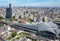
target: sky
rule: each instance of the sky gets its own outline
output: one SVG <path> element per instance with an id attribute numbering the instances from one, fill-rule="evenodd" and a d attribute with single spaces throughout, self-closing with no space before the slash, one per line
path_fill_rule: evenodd
<path id="1" fill-rule="evenodd" d="M 60 7 L 60 0 L 0 0 L 0 6 L 5 6 L 6 7 L 10 5 L 8 4 L 12 4 L 12 7 L 15 7 L 26 6 L 39 7 Z"/>

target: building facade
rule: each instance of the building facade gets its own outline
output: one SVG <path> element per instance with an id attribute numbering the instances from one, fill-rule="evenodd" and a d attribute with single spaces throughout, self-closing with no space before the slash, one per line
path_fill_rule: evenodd
<path id="1" fill-rule="evenodd" d="M 9 4 L 9 8 L 6 8 L 6 17 L 7 19 L 12 18 L 12 11 L 11 4 Z"/>

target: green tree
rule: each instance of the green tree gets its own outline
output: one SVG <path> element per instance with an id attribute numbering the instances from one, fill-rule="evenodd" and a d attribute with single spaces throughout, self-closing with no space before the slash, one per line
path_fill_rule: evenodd
<path id="1" fill-rule="evenodd" d="M 4 20 L 5 18 L 1 16 L 0 15 L 0 20 Z"/>

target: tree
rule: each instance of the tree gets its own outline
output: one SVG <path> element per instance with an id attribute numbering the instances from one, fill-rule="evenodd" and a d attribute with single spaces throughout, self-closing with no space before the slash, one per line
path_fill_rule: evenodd
<path id="1" fill-rule="evenodd" d="M 0 20 L 4 20 L 5 18 L 1 16 L 0 15 Z"/>

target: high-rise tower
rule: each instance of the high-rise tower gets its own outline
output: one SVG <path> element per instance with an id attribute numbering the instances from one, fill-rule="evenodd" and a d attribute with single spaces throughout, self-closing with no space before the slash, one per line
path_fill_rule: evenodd
<path id="1" fill-rule="evenodd" d="M 10 3 L 8 8 L 6 8 L 6 17 L 7 19 L 12 18 L 12 10 L 11 5 Z"/>

